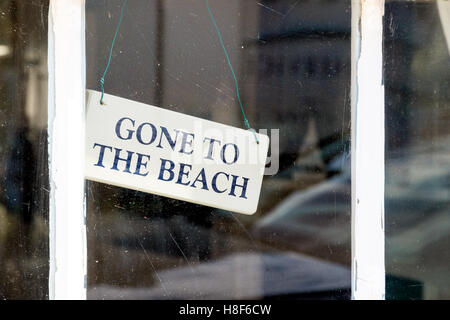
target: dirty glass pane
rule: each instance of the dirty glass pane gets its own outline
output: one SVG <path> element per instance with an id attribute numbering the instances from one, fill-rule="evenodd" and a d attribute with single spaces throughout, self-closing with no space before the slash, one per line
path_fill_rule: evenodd
<path id="1" fill-rule="evenodd" d="M 47 136 L 47 25 L 48 1 L 32 0 L 28 1 L 4 0 L 0 2 L 0 299 L 46 299 L 48 295 L 48 191 Z"/>
<path id="2" fill-rule="evenodd" d="M 450 61 L 449 57 L 450 43 L 450 13 L 448 1 L 387 1 L 386 5 L 384 25 L 384 41 L 386 116 L 386 196 L 385 201 L 387 294 L 387 299 L 450 299 L 450 125 L 450 96 L 449 92 L 450 76 Z"/>
<path id="3" fill-rule="evenodd" d="M 258 210 L 254 215 L 247 216 L 99 183 L 87 181 L 88 271 L 88 298 L 201 299 L 286 298 L 348 299 L 350 295 L 350 198 L 350 20 L 351 14 L 350 1 L 300 1 L 210 0 L 210 4 L 237 75 L 242 98 L 250 124 L 257 129 L 267 129 L 272 144 L 271 157 L 263 183 Z M 106 93 L 238 127 L 244 128 L 232 77 L 204 0 L 166 0 L 136 1 L 130 0 L 125 8 L 123 21 L 118 35 L 105 85 Z M 87 88 L 99 90 L 99 80 L 105 68 L 112 39 L 120 14 L 121 0 L 99 1 L 87 0 L 86 7 Z"/>

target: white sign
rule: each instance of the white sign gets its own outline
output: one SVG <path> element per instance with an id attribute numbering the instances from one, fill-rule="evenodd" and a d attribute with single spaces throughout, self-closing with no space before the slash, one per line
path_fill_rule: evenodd
<path id="1" fill-rule="evenodd" d="M 87 179 L 213 207 L 245 214 L 253 214 L 257 208 L 268 149 L 269 139 L 266 135 L 256 134 L 250 131 L 233 127 L 145 104 L 105 94 L 104 101 L 105 105 L 100 104 L 101 93 L 89 90 L 87 106 L 86 151 L 86 175 Z"/>

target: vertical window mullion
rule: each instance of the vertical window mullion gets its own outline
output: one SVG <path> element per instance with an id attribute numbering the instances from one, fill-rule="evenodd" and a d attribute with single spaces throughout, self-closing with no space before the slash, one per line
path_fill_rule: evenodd
<path id="1" fill-rule="evenodd" d="M 352 7 L 352 299 L 384 299 L 385 295 L 384 215 L 384 91 L 382 65 L 382 25 L 384 10 L 384 0 L 352 0 Z"/>
<path id="2" fill-rule="evenodd" d="M 52 0 L 49 15 L 49 111 L 48 115 L 49 135 L 49 159 L 51 188 L 50 199 L 50 278 L 49 283 L 51 299 L 86 299 L 86 250 L 84 188 L 85 59 L 84 23 L 85 0 Z M 382 19 L 384 8 L 384 0 L 352 0 L 352 298 L 357 299 L 383 299 L 385 291 L 384 236 L 384 89 L 382 80 Z"/>
<path id="3" fill-rule="evenodd" d="M 50 195 L 50 254 L 49 299 L 86 299 L 86 243 L 84 175 L 85 76 L 85 0 L 51 0 L 49 14 L 49 36 L 48 59 L 49 83 L 48 104 L 49 160 L 51 194 Z"/>

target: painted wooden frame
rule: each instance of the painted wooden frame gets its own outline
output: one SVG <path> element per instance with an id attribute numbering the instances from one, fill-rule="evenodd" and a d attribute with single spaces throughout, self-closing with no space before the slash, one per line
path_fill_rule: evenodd
<path id="1" fill-rule="evenodd" d="M 48 114 L 50 182 L 50 266 L 49 285 L 50 299 L 86 299 L 86 230 L 84 176 L 85 83 L 85 0 L 50 0 L 48 58 L 49 71 Z M 352 74 L 351 78 L 352 100 L 352 285 L 352 299 L 385 299 L 384 216 L 384 91 L 382 71 L 382 19 L 384 11 L 384 0 L 352 0 Z"/>
<path id="2" fill-rule="evenodd" d="M 49 299 L 86 299 L 86 241 L 84 175 L 85 98 L 85 0 L 50 0 L 49 15 L 48 65 L 49 73 L 48 104 L 48 115 L 50 191 L 49 213 L 50 227 L 50 254 Z"/>

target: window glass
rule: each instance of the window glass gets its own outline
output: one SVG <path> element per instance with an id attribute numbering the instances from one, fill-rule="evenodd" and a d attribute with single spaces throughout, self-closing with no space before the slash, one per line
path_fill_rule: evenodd
<path id="1" fill-rule="evenodd" d="M 386 1 L 384 25 L 385 96 L 386 104 L 386 187 L 385 191 L 386 261 L 387 282 L 386 297 L 390 299 L 450 299 L 450 246 L 450 129 L 449 125 L 450 115 L 449 83 L 450 79 L 449 38 L 449 9 L 447 1 Z"/>
<path id="2" fill-rule="evenodd" d="M 49 194 L 48 177 L 47 130 L 47 27 L 48 1 L 34 0 L 27 1 L 5 0 L 0 2 L 0 299 L 44 299 L 48 297 L 48 270 L 49 266 L 48 241 L 48 198 Z"/>
<path id="3" fill-rule="evenodd" d="M 210 5 L 238 78 L 242 99 L 250 124 L 257 129 L 269 129 L 271 161 L 264 178 L 258 209 L 254 215 L 248 216 L 99 183 L 87 181 L 88 272 L 88 299 L 118 298 L 171 299 L 180 298 L 231 299 L 281 297 L 335 299 L 348 299 L 350 295 L 351 234 L 350 229 L 351 196 L 350 179 L 350 1 L 301 1 L 209 0 Z M 204 0 L 154 0 L 150 1 L 128 1 L 105 82 L 106 93 L 238 127 L 244 128 L 232 77 Z M 99 90 L 99 80 L 105 68 L 112 40 L 119 18 L 122 0 L 101 1 L 87 0 L 86 7 L 87 88 Z"/>

